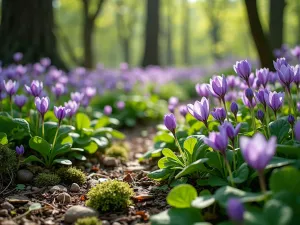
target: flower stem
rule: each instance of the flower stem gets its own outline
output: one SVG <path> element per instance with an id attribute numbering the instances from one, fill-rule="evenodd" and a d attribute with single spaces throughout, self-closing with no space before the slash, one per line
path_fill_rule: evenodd
<path id="1" fill-rule="evenodd" d="M 44 133 L 45 135 L 44 128 L 44 116 L 42 116 L 42 136 L 44 139 Z"/>
<path id="2" fill-rule="evenodd" d="M 13 118 L 13 111 L 12 100 L 12 96 L 10 96 L 10 105 L 11 115 Z"/>
<path id="3" fill-rule="evenodd" d="M 186 165 L 187 165 L 187 160 L 183 151 L 175 134 L 176 133 L 173 133 L 175 141 L 176 144 L 179 150 L 183 160 Z"/>
<path id="4" fill-rule="evenodd" d="M 292 96 L 289 88 L 287 89 L 288 97 L 289 110 L 289 114 L 291 114 L 291 110 L 293 110 L 293 114 L 295 114 L 296 113 L 293 102 Z"/>
<path id="5" fill-rule="evenodd" d="M 58 133 L 60 127 L 60 123 L 59 121 L 57 128 L 54 138 L 52 145 L 52 149 L 54 149 L 54 145 L 55 146 Z"/>
<path id="6" fill-rule="evenodd" d="M 224 161 L 226 165 L 229 175 L 232 187 L 233 186 L 234 187 L 233 177 L 232 172 L 228 161 L 225 157 L 224 160 Z"/>
<path id="7" fill-rule="evenodd" d="M 251 111 L 252 123 L 252 127 L 255 132 L 256 130 L 256 124 L 255 119 L 254 108 L 251 108 L 250 111 Z"/>
<path id="8" fill-rule="evenodd" d="M 270 137 L 269 122 L 269 111 L 267 106 L 265 109 L 266 123 L 267 132 L 268 138 Z"/>
<path id="9" fill-rule="evenodd" d="M 261 189 L 264 194 L 267 192 L 266 187 L 265 181 L 264 174 L 263 170 L 259 171 L 258 170 L 258 174 L 260 186 Z"/>
<path id="10" fill-rule="evenodd" d="M 229 119 L 227 110 L 226 103 L 224 98 L 222 98 L 222 100 L 226 114 L 227 121 L 229 122 Z"/>

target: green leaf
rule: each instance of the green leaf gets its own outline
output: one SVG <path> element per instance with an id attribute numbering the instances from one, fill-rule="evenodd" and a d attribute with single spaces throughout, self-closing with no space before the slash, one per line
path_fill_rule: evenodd
<path id="1" fill-rule="evenodd" d="M 113 129 L 110 133 L 112 136 L 113 137 L 117 139 L 123 140 L 123 138 L 124 140 L 126 136 L 124 136 L 126 135 L 121 132 Z"/>
<path id="2" fill-rule="evenodd" d="M 85 151 L 86 150 L 89 154 L 94 154 L 98 149 L 98 145 L 93 141 L 92 140 L 89 144 L 83 147 Z"/>
<path id="3" fill-rule="evenodd" d="M 213 203 L 214 205 L 215 200 L 214 196 L 210 195 L 203 195 L 205 196 L 200 196 L 196 198 L 196 199 L 192 201 L 192 207 L 202 209 L 206 208 L 212 205 Z"/>
<path id="4" fill-rule="evenodd" d="M 51 146 L 47 141 L 42 138 L 38 136 L 33 136 L 29 141 L 29 147 L 38 152 L 46 159 L 50 153 L 51 147 Z"/>
<path id="5" fill-rule="evenodd" d="M 192 208 L 187 208 L 179 209 L 174 208 L 167 210 L 160 213 L 150 217 L 151 225 L 193 225 L 198 222 L 202 222 L 202 217 L 201 213 L 198 209 Z M 202 224 L 200 225 L 209 225 L 206 223 Z"/>
<path id="6" fill-rule="evenodd" d="M 233 182 L 237 184 L 239 184 L 245 182 L 247 179 L 249 174 L 249 170 L 247 165 L 248 164 L 244 163 L 237 169 L 239 170 L 237 170 L 232 173 L 233 177 Z M 230 182 L 230 176 L 227 177 L 228 182 Z"/>
<path id="7" fill-rule="evenodd" d="M 75 152 L 73 152 L 69 154 L 69 157 L 72 157 L 76 159 L 81 161 L 85 161 L 87 158 L 85 156 Z"/>
<path id="8" fill-rule="evenodd" d="M 242 190 L 229 186 L 225 186 L 220 188 L 216 191 L 214 196 L 215 198 L 219 203 L 221 205 L 224 207 L 226 207 L 227 202 L 229 199 L 234 197 L 239 198 L 243 202 L 259 202 L 265 200 L 267 196 L 267 194 L 256 193 L 246 192 Z"/>
<path id="9" fill-rule="evenodd" d="M 270 132 L 272 136 L 276 136 L 277 138 L 277 143 L 281 144 L 288 134 L 290 127 L 290 126 L 287 120 L 283 119 L 280 119 L 270 123 L 269 126 Z"/>
<path id="10" fill-rule="evenodd" d="M 168 157 L 177 161 L 179 161 L 179 160 L 175 153 L 171 150 L 167 148 L 165 148 L 162 150 L 162 154 L 166 157 Z"/>
<path id="11" fill-rule="evenodd" d="M 173 180 L 170 184 L 170 187 L 175 187 L 181 184 L 186 184 L 188 180 L 188 178 L 184 177 L 181 178 Z"/>
<path id="12" fill-rule="evenodd" d="M 228 182 L 222 178 L 218 176 L 210 174 L 208 178 L 209 179 L 199 179 L 197 180 L 197 184 L 201 186 L 212 186 L 212 187 L 228 185 Z"/>
<path id="13" fill-rule="evenodd" d="M 23 184 L 17 184 L 16 186 L 16 190 L 25 190 L 26 186 Z"/>
<path id="14" fill-rule="evenodd" d="M 5 145 L 8 144 L 8 139 L 6 133 L 1 132 L 0 135 L 0 143 L 1 145 Z"/>
<path id="15" fill-rule="evenodd" d="M 34 203 L 30 205 L 29 210 L 30 211 L 41 209 L 42 207 L 40 203 Z"/>
<path id="16" fill-rule="evenodd" d="M 153 171 L 148 174 L 148 177 L 155 180 L 162 180 L 168 178 L 168 177 L 171 173 L 173 171 L 167 168 L 163 168 L 165 169 L 161 169 Z"/>
<path id="17" fill-rule="evenodd" d="M 270 225 L 289 225 L 293 215 L 293 210 L 288 206 L 277 200 L 273 199 L 272 199 L 266 203 L 264 207 L 264 215 L 267 221 Z"/>
<path id="18" fill-rule="evenodd" d="M 270 189 L 275 193 L 282 191 L 287 191 L 291 193 L 300 194 L 300 187 L 299 189 L 300 183 L 300 171 L 293 167 L 285 167 L 281 169 L 274 170 L 270 178 L 269 183 Z"/>
<path id="19" fill-rule="evenodd" d="M 193 155 L 194 149 L 197 143 L 197 139 L 193 137 L 188 137 L 184 142 L 184 146 L 183 144 L 184 149 L 188 151 L 191 154 L 189 155 Z"/>
<path id="20" fill-rule="evenodd" d="M 38 162 L 43 164 L 45 163 L 34 155 L 32 155 L 28 157 L 23 160 L 23 163 L 36 162 Z"/>
<path id="21" fill-rule="evenodd" d="M 109 125 L 110 122 L 109 117 L 105 116 L 104 116 L 100 118 L 99 118 L 95 126 L 95 129 L 101 128 L 106 126 Z"/>
<path id="22" fill-rule="evenodd" d="M 70 160 L 66 159 L 55 159 L 53 162 L 53 164 L 57 163 L 58 164 L 68 165 L 72 165 L 72 162 Z"/>
<path id="23" fill-rule="evenodd" d="M 106 148 L 109 144 L 109 140 L 108 142 L 107 138 L 103 137 L 99 137 L 99 138 L 92 137 L 91 140 L 95 142 L 98 146 L 98 147 L 102 149 Z"/>
<path id="24" fill-rule="evenodd" d="M 283 154 L 286 156 L 288 156 L 290 158 L 300 158 L 300 145 L 292 145 L 294 146 L 288 145 L 277 145 L 276 152 Z"/>
<path id="25" fill-rule="evenodd" d="M 170 206 L 177 208 L 187 208 L 191 207 L 191 203 L 197 196 L 197 192 L 195 188 L 191 185 L 187 184 L 181 184 L 172 189 L 169 193 L 167 197 L 167 201 Z"/>
<path id="26" fill-rule="evenodd" d="M 82 113 L 77 113 L 76 116 L 76 126 L 77 130 L 82 130 L 84 128 L 90 128 L 91 124 L 91 122 L 89 118 L 86 114 Z"/>
<path id="27" fill-rule="evenodd" d="M 183 176 L 191 174 L 198 171 L 200 172 L 207 171 L 206 166 L 205 168 L 204 163 L 208 161 L 208 159 L 206 158 L 202 158 L 204 159 L 200 159 L 194 162 L 186 167 L 180 172 L 177 174 L 175 178 L 177 179 Z"/>
<path id="28" fill-rule="evenodd" d="M 266 167 L 266 169 L 272 169 L 274 168 L 281 167 L 291 164 L 295 162 L 295 160 L 291 159 L 283 158 L 274 156 L 271 160 Z"/>
<path id="29" fill-rule="evenodd" d="M 205 157 L 207 157 L 209 159 L 207 163 L 210 167 L 215 168 L 220 171 L 224 171 L 223 170 L 222 164 L 221 164 L 219 159 L 223 160 L 222 159 L 220 155 L 219 154 L 220 158 L 218 156 L 219 153 L 215 151 L 212 152 L 208 152 Z"/>

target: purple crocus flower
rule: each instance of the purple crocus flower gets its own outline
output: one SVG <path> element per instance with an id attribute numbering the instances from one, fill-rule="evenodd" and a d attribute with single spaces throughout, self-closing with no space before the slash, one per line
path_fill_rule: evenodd
<path id="1" fill-rule="evenodd" d="M 201 101 L 195 101 L 194 105 L 190 104 L 187 105 L 187 108 L 190 114 L 195 118 L 200 121 L 202 121 L 207 127 L 207 120 L 209 116 L 209 103 L 207 99 L 208 98 L 202 97 Z"/>
<path id="2" fill-rule="evenodd" d="M 226 118 L 226 112 L 224 108 L 214 108 L 214 109 L 211 113 L 214 118 L 222 124 Z"/>
<path id="3" fill-rule="evenodd" d="M 300 66 L 299 65 L 295 65 L 297 66 L 293 67 L 294 75 L 294 83 L 296 84 L 297 88 L 299 88 L 300 82 Z"/>
<path id="4" fill-rule="evenodd" d="M 72 118 L 76 113 L 80 105 L 75 101 L 69 100 L 71 101 L 69 101 L 65 103 L 64 104 L 65 108 L 70 110 L 67 116 L 68 118 Z"/>
<path id="5" fill-rule="evenodd" d="M 35 104 L 37 109 L 42 116 L 43 117 L 48 110 L 49 108 L 50 101 L 48 97 L 44 97 L 40 98 L 41 97 L 36 97 L 35 100 Z"/>
<path id="6" fill-rule="evenodd" d="M 244 218 L 244 211 L 245 211 L 243 203 L 237 198 L 230 198 L 227 203 L 227 208 L 226 206 L 227 212 L 227 214 L 231 221 L 238 223 L 238 224 L 243 222 Z"/>
<path id="7" fill-rule="evenodd" d="M 274 85 L 278 79 L 278 72 L 270 72 L 269 83 Z"/>
<path id="8" fill-rule="evenodd" d="M 67 116 L 70 111 L 71 110 L 65 107 L 61 106 L 58 107 L 54 106 L 54 113 L 57 119 L 59 120 L 59 125 L 63 119 Z"/>
<path id="9" fill-rule="evenodd" d="M 44 58 L 43 57 L 40 61 L 40 64 L 44 67 L 46 68 L 50 66 L 51 64 L 51 59 L 47 57 Z"/>
<path id="10" fill-rule="evenodd" d="M 174 113 L 176 106 L 171 104 L 169 104 L 168 107 L 169 112 Z"/>
<path id="11" fill-rule="evenodd" d="M 251 88 L 247 88 L 245 91 L 245 95 L 248 99 L 251 103 L 254 96 L 254 94 Z"/>
<path id="12" fill-rule="evenodd" d="M 170 97 L 168 102 L 169 104 L 170 105 L 177 106 L 179 102 L 179 99 L 178 98 L 173 96 L 174 97 Z"/>
<path id="13" fill-rule="evenodd" d="M 291 52 L 293 56 L 295 56 L 299 61 L 300 59 L 300 46 L 297 46 L 293 49 L 291 49 Z"/>
<path id="14" fill-rule="evenodd" d="M 16 52 L 13 56 L 14 61 L 16 62 L 20 62 L 23 58 L 23 53 L 19 52 Z"/>
<path id="15" fill-rule="evenodd" d="M 256 118 L 262 122 L 263 122 L 264 118 L 264 112 L 263 111 L 259 109 L 257 112 L 256 117 Z"/>
<path id="16" fill-rule="evenodd" d="M 230 106 L 230 108 L 231 112 L 234 114 L 235 118 L 238 112 L 238 106 L 236 102 L 232 102 Z"/>
<path id="17" fill-rule="evenodd" d="M 26 104 L 27 100 L 28 100 L 26 96 L 22 95 L 16 95 L 14 99 L 14 103 L 20 108 L 20 111 L 25 104 Z"/>
<path id="18" fill-rule="evenodd" d="M 17 82 L 15 81 L 10 80 L 7 82 L 6 82 L 3 80 L 4 87 L 6 91 L 6 92 L 10 97 L 11 99 L 11 96 L 15 94 L 17 91 L 19 86 Z"/>
<path id="19" fill-rule="evenodd" d="M 207 85 L 208 84 L 196 84 L 195 89 L 197 93 L 200 97 L 204 97 L 208 98 L 210 93 L 209 92 Z"/>
<path id="20" fill-rule="evenodd" d="M 71 99 L 76 102 L 78 103 L 82 103 L 80 102 L 82 101 L 84 97 L 84 93 L 76 92 L 73 93 L 72 91 L 71 95 Z"/>
<path id="21" fill-rule="evenodd" d="M 278 72 L 279 79 L 282 85 L 287 88 L 288 91 L 290 88 L 291 83 L 294 81 L 294 72 L 292 68 L 288 65 L 289 66 L 282 65 L 280 68 L 280 70 Z"/>
<path id="22" fill-rule="evenodd" d="M 297 121 L 294 127 L 294 131 L 295 137 L 296 140 L 300 141 L 300 121 Z"/>
<path id="23" fill-rule="evenodd" d="M 174 134 L 175 134 L 175 130 L 177 125 L 176 123 L 176 119 L 174 115 L 175 114 L 169 113 L 171 114 L 166 114 L 164 117 L 164 124 L 168 130 L 172 132 Z"/>
<path id="24" fill-rule="evenodd" d="M 233 89 L 237 87 L 238 85 L 239 87 L 240 81 L 239 77 L 233 76 L 235 75 L 229 75 L 231 76 L 227 76 L 227 83 L 230 89 Z"/>
<path id="25" fill-rule="evenodd" d="M 183 105 L 179 107 L 179 111 L 182 116 L 185 117 L 186 117 L 186 116 L 188 112 L 187 106 Z"/>
<path id="26" fill-rule="evenodd" d="M 264 170 L 264 169 L 270 161 L 274 155 L 275 154 L 276 146 L 276 137 L 272 136 L 269 141 L 266 140 L 264 136 L 260 133 L 256 133 L 252 138 L 246 137 L 244 136 L 240 138 L 240 146 L 242 154 L 244 159 L 247 163 L 249 165 L 254 169 L 260 171 Z"/>
<path id="27" fill-rule="evenodd" d="M 277 58 L 276 61 L 273 61 L 274 68 L 278 71 L 280 70 L 283 65 L 287 67 L 288 65 L 287 60 L 283 57 L 281 58 Z"/>
<path id="28" fill-rule="evenodd" d="M 259 90 L 259 91 L 255 93 L 256 98 L 263 106 L 266 111 L 266 108 L 269 97 L 269 91 L 266 89 L 262 89 L 264 90 Z"/>
<path id="29" fill-rule="evenodd" d="M 96 88 L 91 87 L 87 87 L 85 90 L 85 96 L 89 98 L 91 98 L 95 96 L 97 92 L 96 89 Z"/>
<path id="30" fill-rule="evenodd" d="M 295 117 L 294 116 L 290 114 L 290 116 L 289 114 L 287 119 L 290 125 L 293 126 L 295 122 Z"/>
<path id="31" fill-rule="evenodd" d="M 228 138 L 225 130 L 224 129 L 220 129 L 220 132 L 212 132 L 210 133 L 208 139 L 206 136 L 204 139 L 204 143 L 211 147 L 212 148 L 216 151 L 220 151 L 221 154 L 225 157 L 226 157 L 226 151 L 228 144 Z"/>
<path id="32" fill-rule="evenodd" d="M 116 105 L 119 110 L 123 110 L 125 107 L 125 102 L 123 101 L 118 101 Z"/>
<path id="33" fill-rule="evenodd" d="M 56 85 L 51 87 L 52 92 L 55 94 L 56 98 L 56 99 L 60 99 L 58 98 L 65 93 L 65 87 L 64 85 L 60 83 L 56 83 Z"/>
<path id="34" fill-rule="evenodd" d="M 212 95 L 221 99 L 222 100 L 224 100 L 224 97 L 227 91 L 227 83 L 226 79 L 224 75 L 223 74 L 221 78 L 221 76 L 216 76 L 212 79 L 210 79 L 210 85 L 208 85 L 208 87 Z"/>
<path id="35" fill-rule="evenodd" d="M 40 97 L 41 94 L 43 90 L 43 82 L 41 82 L 37 80 L 33 80 L 30 86 L 30 87 L 26 85 L 25 86 L 26 91 L 31 95 L 35 97 Z"/>
<path id="36" fill-rule="evenodd" d="M 221 129 L 224 129 L 225 130 L 228 137 L 233 143 L 234 141 L 234 139 L 238 134 L 240 130 L 241 124 L 239 123 L 234 129 L 234 126 L 229 122 L 224 122 L 222 126 L 221 125 Z"/>
<path id="37" fill-rule="evenodd" d="M 251 73 L 251 65 L 247 60 L 243 60 L 241 61 L 237 61 L 235 65 L 233 67 L 238 76 L 244 80 L 245 80 L 249 87 L 249 77 Z"/>
<path id="38" fill-rule="evenodd" d="M 300 113 L 300 102 L 297 102 L 297 108 Z"/>
<path id="39" fill-rule="evenodd" d="M 247 98 L 245 94 L 242 96 L 242 100 L 244 104 L 245 105 L 249 108 L 254 108 L 256 106 L 256 102 L 254 98 L 253 98 L 250 100 Z"/>
<path id="40" fill-rule="evenodd" d="M 256 76 L 260 84 L 265 88 L 266 88 L 268 82 L 270 77 L 269 69 L 265 68 L 261 68 L 263 69 L 256 70 Z"/>
<path id="41" fill-rule="evenodd" d="M 275 90 L 274 92 L 269 92 L 269 98 L 267 102 L 268 106 L 272 109 L 275 115 L 276 115 L 277 112 L 281 107 L 284 101 L 284 93 L 279 92 L 278 94 Z"/>
<path id="42" fill-rule="evenodd" d="M 17 155 L 23 155 L 25 150 L 24 151 L 24 146 L 22 145 L 18 146 L 16 146 L 16 151 Z"/>
<path id="43" fill-rule="evenodd" d="M 112 107 L 110 105 L 106 105 L 104 108 L 104 114 L 108 116 L 111 115 L 112 111 Z"/>

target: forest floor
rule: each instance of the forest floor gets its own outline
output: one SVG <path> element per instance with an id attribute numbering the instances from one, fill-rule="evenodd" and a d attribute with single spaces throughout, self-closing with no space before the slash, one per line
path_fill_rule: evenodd
<path id="1" fill-rule="evenodd" d="M 126 135 L 126 142 L 130 150 L 129 155 L 129 160 L 126 162 L 115 161 L 111 167 L 105 166 L 96 159 L 90 159 L 89 168 L 85 167 L 88 178 L 86 183 L 80 186 L 80 190 L 76 192 L 72 192 L 69 185 L 64 185 L 59 188 L 54 189 L 50 187 L 41 188 L 26 186 L 24 190 L 19 190 L 15 188 L 6 191 L 5 195 L 0 198 L 0 224 L 5 225 L 13 225 L 17 224 L 28 225 L 48 225 L 65 224 L 65 213 L 71 207 L 77 205 L 85 205 L 86 195 L 89 189 L 96 184 L 107 179 L 115 179 L 122 180 L 129 183 L 134 190 L 133 204 L 125 211 L 117 213 L 113 213 L 100 214 L 100 218 L 103 222 L 103 225 L 144 225 L 149 224 L 149 217 L 162 211 L 168 207 L 165 200 L 168 192 L 168 188 L 161 187 L 155 182 L 147 177 L 148 172 L 156 168 L 156 162 L 151 161 L 139 162 L 139 159 L 153 144 L 152 140 L 156 132 L 156 124 L 148 124 L 133 128 L 122 130 Z M 26 214 L 26 211 L 31 203 L 40 203 L 42 208 Z M 64 202 L 58 202 L 59 195 L 63 195 Z"/>

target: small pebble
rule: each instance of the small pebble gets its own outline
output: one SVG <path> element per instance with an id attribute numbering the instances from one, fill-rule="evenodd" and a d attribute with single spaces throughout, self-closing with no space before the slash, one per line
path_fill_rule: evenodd
<path id="1" fill-rule="evenodd" d="M 31 191 L 32 186 L 31 188 L 31 186 L 27 186 L 26 189 L 27 191 Z"/>
<path id="2" fill-rule="evenodd" d="M 5 221 L 1 221 L 1 225 L 17 225 L 14 221 L 10 220 L 3 220 Z"/>
<path id="3" fill-rule="evenodd" d="M 5 202 L 1 204 L 1 208 L 8 210 L 9 210 L 9 211 L 14 209 L 14 206 L 8 202 Z"/>
<path id="4" fill-rule="evenodd" d="M 106 220 L 102 220 L 102 225 L 110 225 L 110 223 Z"/>
<path id="5" fill-rule="evenodd" d="M 56 186 L 52 186 L 49 191 L 52 193 L 57 192 L 67 192 L 67 188 L 61 185 L 54 185 Z"/>
<path id="6" fill-rule="evenodd" d="M 70 191 L 73 192 L 79 192 L 80 190 L 80 186 L 76 183 L 72 183 L 71 188 L 70 186 Z"/>
<path id="7" fill-rule="evenodd" d="M 1 209 L 0 212 L 0 217 L 8 217 L 9 216 L 8 211 L 7 209 Z"/>
<path id="8" fill-rule="evenodd" d="M 116 158 L 112 157 L 105 157 L 103 161 L 104 166 L 111 167 L 116 167 L 119 163 L 119 162 Z"/>
<path id="9" fill-rule="evenodd" d="M 67 223 L 74 223 L 77 219 L 87 217 L 91 217 L 95 216 L 98 217 L 98 212 L 95 210 L 91 208 L 78 205 L 77 205 L 69 208 L 66 212 L 64 218 L 64 222 Z M 102 223 L 104 225 L 103 220 Z"/>
<path id="10" fill-rule="evenodd" d="M 33 173 L 31 171 L 24 169 L 22 169 L 17 172 L 17 177 L 18 183 L 24 184 L 29 183 L 32 181 L 33 177 Z"/>
<path id="11" fill-rule="evenodd" d="M 118 222 L 115 222 L 111 225 L 122 225 Z"/>
<path id="12" fill-rule="evenodd" d="M 37 187 L 32 187 L 32 191 L 38 191 L 41 190 Z"/>
<path id="13" fill-rule="evenodd" d="M 99 183 L 98 180 L 92 179 L 93 180 L 89 180 L 88 183 L 88 188 L 91 188 L 95 186 Z"/>
<path id="14" fill-rule="evenodd" d="M 71 203 L 71 196 L 67 193 L 60 193 L 56 198 L 58 202 L 65 204 L 67 204 Z"/>

